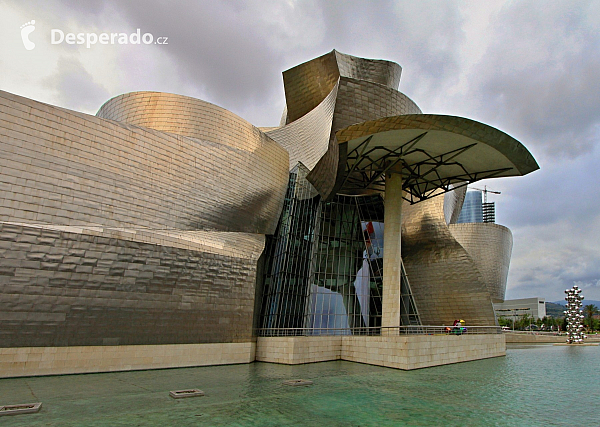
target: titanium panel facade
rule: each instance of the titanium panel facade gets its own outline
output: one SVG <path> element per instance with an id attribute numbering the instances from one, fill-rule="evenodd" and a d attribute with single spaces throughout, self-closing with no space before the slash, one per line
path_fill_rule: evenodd
<path id="1" fill-rule="evenodd" d="M 459 224 L 451 224 L 449 228 L 452 235 L 467 252 L 471 256 L 482 275 L 493 302 L 496 303 L 504 301 L 513 240 L 511 231 L 503 226 L 491 223 L 463 223 Z"/>
<path id="2" fill-rule="evenodd" d="M 419 107 L 407 96 L 395 89 L 365 80 L 358 80 L 341 76 L 339 85 L 338 96 L 335 111 L 335 118 L 333 127 L 335 132 L 355 124 L 384 117 L 411 114 L 421 114 Z"/>
<path id="3" fill-rule="evenodd" d="M 268 329 L 287 328 L 309 328 L 315 333 L 349 327 L 353 332 L 367 327 L 380 327 L 382 316 L 382 256 L 369 259 L 363 226 L 383 223 L 383 200 L 380 195 L 361 197 L 337 195 L 333 191 L 340 171 L 339 149 L 334 132 L 349 125 L 386 116 L 422 112 L 409 98 L 397 91 L 401 70 L 399 66 L 388 61 L 367 60 L 333 52 L 284 72 L 287 106 L 286 125 L 267 133 L 291 152 L 290 169 L 299 161 L 303 164 L 292 171 L 284 210 L 275 239 L 268 243 L 261 326 Z M 405 307 L 402 318 L 406 324 L 418 322 L 408 283 L 404 275 Z M 305 197 L 298 200 L 297 186 L 304 181 L 313 185 L 320 195 L 309 203 Z M 316 137 L 314 126 L 326 122 L 330 135 L 323 133 Z M 375 220 L 364 212 L 378 212 L 381 217 Z M 325 98 L 325 89 L 332 87 L 331 91 Z"/>
<path id="4" fill-rule="evenodd" d="M 99 225 L 113 227 L 192 230 L 199 229 L 269 234 L 274 232 L 280 213 L 288 177 L 288 154 L 283 148 L 266 136 L 254 141 L 257 145 L 253 151 L 120 123 L 68 111 L 0 91 L 0 136 L 3 148 L 0 152 L 0 221 L 70 225 Z M 224 134 L 237 126 L 223 128 Z"/>
<path id="5" fill-rule="evenodd" d="M 250 341 L 252 334 L 257 262 L 264 246 L 264 236 L 240 233 L 155 234 L 147 231 L 121 231 L 93 228 L 38 226 L 0 222 L 0 319 L 3 325 L 0 329 L 0 347 L 114 345 L 139 344 L 169 344 Z"/>
<path id="6" fill-rule="evenodd" d="M 405 203 L 403 207 L 402 256 L 413 294 L 423 325 L 452 325 L 455 319 L 464 319 L 467 325 L 487 326 L 496 324 L 490 293 L 484 278 L 476 263 L 470 255 L 453 236 L 445 220 L 443 211 L 444 197 L 438 196 L 413 205 Z"/>
<path id="7" fill-rule="evenodd" d="M 276 156 L 286 155 L 265 134 L 243 119 L 223 108 L 201 100 L 185 96 L 158 92 L 132 92 L 115 97 L 106 102 L 99 110 L 95 116 L 102 118 L 157 130 L 163 132 L 176 134 L 205 141 L 213 142 L 249 152 L 264 151 L 273 151 Z"/>
<path id="8" fill-rule="evenodd" d="M 458 219 L 462 210 L 462 207 L 464 202 L 467 189 L 467 185 L 463 186 L 460 186 L 452 191 L 445 193 L 444 198 L 444 203 L 443 207 L 445 220 L 447 224 L 453 224 L 457 223 Z"/>
<path id="9" fill-rule="evenodd" d="M 190 98 L 152 93 L 138 93 L 115 98 L 104 105 L 103 114 L 131 122 L 123 123 L 65 110 L 0 91 L 0 293 L 1 347 L 249 342 L 252 338 L 258 265 L 264 246 L 264 234 L 273 233 L 279 217 L 288 176 L 288 152 L 248 123 L 218 107 Z"/>
<path id="10" fill-rule="evenodd" d="M 320 57 L 299 65 L 283 72 L 283 77 L 287 111 L 287 124 L 297 120 L 318 106 L 327 96 L 333 89 L 337 83 L 339 78 L 339 72 L 334 54 L 331 52 Z"/>
<path id="11" fill-rule="evenodd" d="M 371 119 L 402 114 L 420 114 L 420 110 L 413 101 L 397 90 L 401 73 L 401 66 L 389 61 L 362 59 L 334 51 L 288 70 L 283 73 L 286 98 L 286 109 L 284 113 L 286 126 L 267 132 L 271 137 L 281 143 L 290 153 L 290 169 L 294 167 L 297 161 L 301 161 L 310 171 L 307 178 L 325 199 L 332 197 L 340 172 L 339 148 L 334 133 L 342 128 Z M 332 131 L 325 137 L 327 129 Z"/>
<path id="12" fill-rule="evenodd" d="M 292 170 L 299 161 L 309 170 L 312 170 L 317 163 L 328 150 L 332 124 L 338 89 L 337 83 L 328 95 L 322 101 L 319 105 L 299 119 L 285 126 L 265 132 L 270 137 L 277 142 L 289 152 L 289 169 Z"/>
<path id="13" fill-rule="evenodd" d="M 342 53 L 338 51 L 334 50 L 337 64 L 340 76 L 347 77 L 354 79 L 369 81 L 392 88 L 397 89 L 399 85 L 401 76 L 402 69 L 399 64 L 391 61 L 374 59 L 369 59 L 357 57 Z"/>

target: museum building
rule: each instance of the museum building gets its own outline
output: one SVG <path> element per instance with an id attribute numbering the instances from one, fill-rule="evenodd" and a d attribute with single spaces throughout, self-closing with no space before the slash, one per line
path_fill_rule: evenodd
<path id="1" fill-rule="evenodd" d="M 291 364 L 340 359 L 406 369 L 505 355 L 504 338 L 498 331 L 492 302 L 503 302 L 512 246 L 511 230 L 493 223 L 457 223 L 469 183 L 488 178 L 526 175 L 539 167 L 523 144 L 493 127 L 461 117 L 424 114 L 410 98 L 398 91 L 402 67 L 392 62 L 359 58 L 334 51 L 283 72 L 286 106 L 279 127 L 258 129 L 227 110 L 195 98 L 156 92 L 133 92 L 109 99 L 94 117 L 0 91 L 0 377 L 193 366 L 261 361 Z M 470 328 L 464 335 L 433 333 L 462 318 Z"/>

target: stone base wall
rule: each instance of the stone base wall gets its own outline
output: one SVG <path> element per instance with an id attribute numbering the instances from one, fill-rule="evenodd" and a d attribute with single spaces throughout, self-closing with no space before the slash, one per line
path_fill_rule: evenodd
<path id="1" fill-rule="evenodd" d="M 511 333 L 509 332 L 504 334 L 507 343 L 561 343 L 566 342 L 568 336 L 564 335 L 560 336 L 556 335 L 539 335 L 528 333 Z"/>
<path id="2" fill-rule="evenodd" d="M 258 337 L 257 342 L 198 344 L 46 347 L 0 348 L 0 378 L 123 371 L 248 363 L 255 361 L 288 364 L 300 364 L 336 360 L 343 360 L 408 370 L 506 355 L 505 335 L 491 334 L 487 335 L 437 336 L 427 335 L 379 337 L 344 336 L 290 337 Z"/>
<path id="3" fill-rule="evenodd" d="M 341 336 L 316 336 L 312 337 L 259 337 L 257 341 L 255 361 L 288 364 L 300 364 L 327 361 L 336 360 L 340 359 L 342 348 L 342 341 Z"/>
<path id="4" fill-rule="evenodd" d="M 407 370 L 450 364 L 506 355 L 506 345 L 502 334 L 479 334 L 475 335 L 425 335 L 382 337 L 365 337 L 349 336 L 343 338 L 343 349 L 341 358 L 345 360 Z"/>
<path id="5" fill-rule="evenodd" d="M 254 360 L 256 344 L 252 342 L 243 343 L 189 344 L 155 345 L 97 346 L 0 348 L 0 378 L 31 376 L 122 371 L 232 364 L 249 363 Z"/>
<path id="6" fill-rule="evenodd" d="M 334 360 L 343 360 L 407 370 L 502 356 L 507 353 L 503 334 L 476 335 L 423 335 L 378 337 L 346 336 L 292 337 L 259 337 L 257 341 L 256 361 L 289 364 L 298 364 Z"/>

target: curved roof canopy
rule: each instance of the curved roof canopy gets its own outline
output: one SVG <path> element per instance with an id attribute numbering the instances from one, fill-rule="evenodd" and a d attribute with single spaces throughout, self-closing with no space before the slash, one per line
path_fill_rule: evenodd
<path id="1" fill-rule="evenodd" d="M 517 140 L 493 127 L 466 118 L 438 115 L 419 114 L 388 117 L 356 124 L 340 130 L 336 134 L 340 149 L 340 168 L 344 168 L 344 173 L 340 175 L 339 192 L 353 194 L 384 190 L 386 171 L 402 172 L 406 200 L 414 203 L 432 197 L 440 189 L 445 191 L 483 179 L 495 177 L 522 176 L 540 168 L 537 163 L 525 147 Z"/>

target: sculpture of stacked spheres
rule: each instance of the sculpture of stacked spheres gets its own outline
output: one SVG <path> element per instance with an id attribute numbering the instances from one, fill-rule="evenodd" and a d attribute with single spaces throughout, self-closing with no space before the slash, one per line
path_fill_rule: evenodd
<path id="1" fill-rule="evenodd" d="M 567 321 L 567 343 L 572 344 L 578 344 L 583 343 L 584 338 L 582 321 L 584 317 L 581 310 L 582 302 L 584 298 L 581 294 L 581 289 L 579 289 L 577 285 L 574 285 L 572 289 L 565 290 L 566 295 L 565 300 L 567 301 L 566 310 L 564 311 Z"/>

